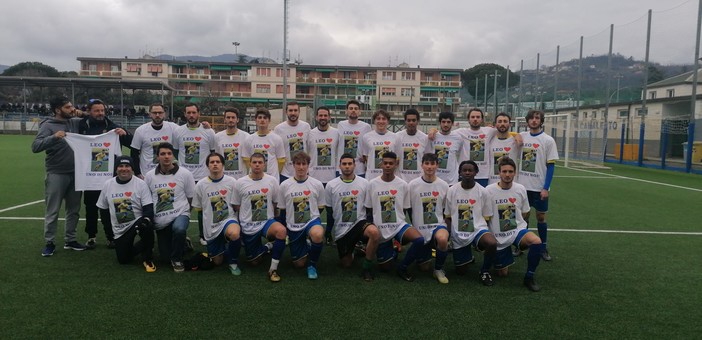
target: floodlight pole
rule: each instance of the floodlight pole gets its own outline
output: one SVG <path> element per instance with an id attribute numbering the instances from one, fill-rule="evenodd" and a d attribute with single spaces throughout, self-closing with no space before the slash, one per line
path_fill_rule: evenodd
<path id="1" fill-rule="evenodd" d="M 691 104 L 690 119 L 688 125 L 688 132 L 685 168 L 686 168 L 686 172 L 691 172 L 692 168 L 692 151 L 694 143 L 696 100 L 697 94 L 698 78 L 699 66 L 700 62 L 699 58 L 700 40 L 700 32 L 702 28 L 702 0 L 699 0 L 698 7 L 698 14 L 696 32 L 695 59 L 695 65 L 693 75 L 691 99 Z"/>
<path id="2" fill-rule="evenodd" d="M 284 0 L 284 26 L 283 49 L 283 88 L 282 111 L 282 120 L 285 121 L 286 119 L 287 93 L 287 73 L 288 69 L 287 64 L 287 47 L 288 25 L 288 0 Z"/>

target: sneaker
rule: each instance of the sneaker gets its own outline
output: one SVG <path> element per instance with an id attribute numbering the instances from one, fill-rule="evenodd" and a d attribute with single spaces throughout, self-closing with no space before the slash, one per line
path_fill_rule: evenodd
<path id="1" fill-rule="evenodd" d="M 533 277 L 525 277 L 523 282 L 524 284 L 530 291 L 534 292 L 538 292 L 542 289 L 541 288 L 535 281 Z"/>
<path id="2" fill-rule="evenodd" d="M 442 270 L 434 270 L 433 275 L 433 277 L 437 279 L 440 283 L 444 284 L 448 284 L 449 282 L 448 278 L 446 276 L 444 271 Z"/>
<path id="3" fill-rule="evenodd" d="M 356 243 L 355 248 L 354 246 L 356 256 L 360 258 L 365 257 L 366 253 L 366 247 L 365 243 L 362 242 L 364 241 L 360 241 Z"/>
<path id="4" fill-rule="evenodd" d="M 549 253 L 547 249 L 544 249 L 543 253 L 542 254 L 542 259 L 546 261 L 552 261 L 552 258 Z"/>
<path id="5" fill-rule="evenodd" d="M 156 271 L 156 268 L 153 262 L 149 260 L 150 261 L 143 261 L 143 265 L 147 273 L 151 273 Z"/>
<path id="6" fill-rule="evenodd" d="M 85 249 L 90 250 L 92 250 L 96 248 L 96 242 L 95 238 L 89 238 L 85 245 Z"/>
<path id="7" fill-rule="evenodd" d="M 271 253 L 273 248 L 273 242 L 268 242 L 264 244 L 264 247 L 268 250 L 265 252 L 270 253 Z"/>
<path id="8" fill-rule="evenodd" d="M 45 246 L 42 250 L 42 256 L 44 257 L 48 257 L 53 255 L 55 250 L 55 244 L 52 242 L 47 242 Z"/>
<path id="9" fill-rule="evenodd" d="M 312 280 L 316 280 L 318 277 L 318 275 L 315 267 L 311 266 L 308 266 L 307 269 L 307 275 L 308 279 Z"/>
<path id="10" fill-rule="evenodd" d="M 374 276 L 371 270 L 365 269 L 364 269 L 361 274 L 362 279 L 366 282 L 370 282 L 374 281 Z"/>
<path id="11" fill-rule="evenodd" d="M 522 251 L 520 248 L 517 247 L 516 246 L 512 252 L 512 254 L 514 257 L 518 257 L 521 256 L 523 252 Z"/>
<path id="12" fill-rule="evenodd" d="M 397 253 L 401 253 L 402 251 L 402 244 L 396 240 L 394 238 L 392 244 L 393 244 L 393 248 L 395 249 Z"/>
<path id="13" fill-rule="evenodd" d="M 229 267 L 230 272 L 235 276 L 238 276 L 242 274 L 241 269 L 237 266 L 239 265 L 234 265 L 230 264 Z"/>
<path id="14" fill-rule="evenodd" d="M 278 275 L 277 270 L 273 270 L 268 273 L 269 278 L 271 282 L 277 282 L 281 281 L 281 277 Z"/>
<path id="15" fill-rule="evenodd" d="M 110 249 L 115 249 L 116 245 L 114 240 L 107 240 L 107 248 Z"/>
<path id="16" fill-rule="evenodd" d="M 190 238 L 188 237 L 186 237 L 185 242 L 185 252 L 194 251 L 194 247 L 192 242 Z"/>
<path id="17" fill-rule="evenodd" d="M 82 251 L 86 249 L 86 247 L 76 241 L 72 241 L 65 243 L 65 244 L 63 248 L 66 249 L 70 249 L 78 251 Z"/>
<path id="18" fill-rule="evenodd" d="M 171 261 L 171 262 L 174 272 L 179 273 L 180 273 L 184 272 L 185 268 L 183 262 L 179 261 Z"/>
<path id="19" fill-rule="evenodd" d="M 397 270 L 397 275 L 402 279 L 405 281 L 409 282 L 413 282 L 414 281 L 414 277 L 410 274 L 408 270 L 398 269 Z"/>
<path id="20" fill-rule="evenodd" d="M 494 281 L 490 273 L 488 272 L 482 272 L 484 273 L 480 273 L 480 280 L 483 285 L 488 286 L 493 286 L 495 282 Z"/>
<path id="21" fill-rule="evenodd" d="M 200 237 L 199 243 L 203 246 L 207 246 L 207 242 L 204 238 Z"/>

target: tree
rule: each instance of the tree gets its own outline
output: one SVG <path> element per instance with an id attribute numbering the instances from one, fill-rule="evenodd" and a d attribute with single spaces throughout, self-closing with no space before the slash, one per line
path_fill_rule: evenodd
<path id="1" fill-rule="evenodd" d="M 486 75 L 488 75 L 488 85 L 487 98 L 492 97 L 494 88 L 493 82 L 494 80 L 489 78 L 497 69 L 497 74 L 500 75 L 497 86 L 497 90 L 505 90 L 505 81 L 506 68 L 493 63 L 485 63 L 483 64 L 479 64 L 462 72 L 461 74 L 463 85 L 470 95 L 477 99 L 476 97 L 485 98 L 484 90 L 485 84 L 484 80 Z M 510 70 L 509 75 L 509 82 L 510 86 L 516 86 L 519 82 L 519 76 Z M 476 77 L 478 84 L 478 94 L 475 93 L 476 83 Z"/>
<path id="2" fill-rule="evenodd" d="M 60 77 L 61 75 L 59 71 L 53 67 L 44 64 L 39 62 L 23 62 L 12 66 L 6 69 L 2 74 L 4 76 L 19 76 L 42 77 Z"/>
<path id="3" fill-rule="evenodd" d="M 649 84 L 663 80 L 665 77 L 662 71 L 660 70 L 655 66 L 649 66 L 648 69 L 648 81 L 647 81 Z"/>

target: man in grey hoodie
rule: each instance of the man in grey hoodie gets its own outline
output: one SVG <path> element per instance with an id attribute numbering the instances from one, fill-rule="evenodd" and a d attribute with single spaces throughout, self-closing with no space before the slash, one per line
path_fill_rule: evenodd
<path id="1" fill-rule="evenodd" d="M 35 153 L 46 151 L 45 164 L 46 171 L 45 184 L 45 202 L 46 206 L 44 226 L 44 237 L 46 244 L 42 251 L 42 256 L 47 257 L 53 255 L 55 248 L 54 240 L 57 230 L 58 216 L 62 201 L 65 201 L 65 224 L 64 249 L 71 249 L 79 251 L 86 249 L 83 245 L 77 242 L 76 233 L 81 203 L 81 191 L 75 191 L 74 160 L 73 152 L 64 138 L 67 132 L 78 133 L 79 119 L 72 119 L 75 109 L 69 99 L 64 97 L 57 97 L 50 101 L 50 108 L 55 117 L 45 119 L 40 123 L 38 132 L 31 149 Z"/>

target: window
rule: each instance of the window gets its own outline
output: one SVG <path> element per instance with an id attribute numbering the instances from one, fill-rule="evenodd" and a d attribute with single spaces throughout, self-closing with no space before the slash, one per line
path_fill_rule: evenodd
<path id="1" fill-rule="evenodd" d="M 97 71 L 97 65 L 95 64 L 89 64 L 88 69 L 90 71 Z"/>
<path id="2" fill-rule="evenodd" d="M 256 93 L 270 93 L 271 91 L 271 85 L 269 84 L 257 84 L 256 87 Z"/>
<path id="3" fill-rule="evenodd" d="M 371 72 L 366 72 L 364 75 L 364 79 L 366 80 L 370 80 L 375 79 L 376 76 L 377 75 Z"/>
<path id="4" fill-rule="evenodd" d="M 395 96 L 396 94 L 396 89 L 391 87 L 383 87 L 381 90 L 381 95 L 384 96 Z"/>
<path id="5" fill-rule="evenodd" d="M 283 93 L 283 85 L 276 85 L 276 93 Z M 289 94 L 290 92 L 290 85 L 288 85 L 286 86 L 287 90 L 286 93 Z"/>
<path id="6" fill-rule="evenodd" d="M 650 92 L 649 93 L 649 99 L 656 99 L 656 91 L 652 91 Z"/>
<path id="7" fill-rule="evenodd" d="M 147 67 L 147 72 L 154 73 L 161 73 L 162 71 L 162 65 L 160 64 L 148 64 Z"/>
<path id="8" fill-rule="evenodd" d="M 129 72 L 139 72 L 141 68 L 141 64 L 135 63 L 127 63 L 127 67 L 126 71 Z"/>
<path id="9" fill-rule="evenodd" d="M 271 69 L 269 68 L 257 68 L 256 73 L 257 76 L 270 77 L 271 75 Z M 269 89 L 270 91 L 270 86 Z"/>
<path id="10" fill-rule="evenodd" d="M 277 68 L 276 71 L 276 77 L 282 78 L 283 76 L 283 69 L 281 68 Z M 290 69 L 287 69 L 286 76 L 286 77 L 290 77 Z"/>
<path id="11" fill-rule="evenodd" d="M 383 71 L 382 74 L 382 79 L 385 80 L 395 80 L 396 78 L 396 72 L 387 71 Z"/>
<path id="12" fill-rule="evenodd" d="M 200 75 L 204 75 L 205 73 L 205 72 L 204 68 L 200 68 L 196 69 L 196 74 Z"/>
<path id="13" fill-rule="evenodd" d="M 593 111 L 592 114 L 591 120 L 592 119 L 597 119 L 597 111 Z"/>
<path id="14" fill-rule="evenodd" d="M 114 72 L 119 72 L 120 70 L 119 71 L 119 66 L 117 65 L 111 65 L 111 71 Z"/>
<path id="15" fill-rule="evenodd" d="M 425 81 L 433 81 L 433 74 L 426 74 L 425 77 Z"/>
<path id="16" fill-rule="evenodd" d="M 414 89 L 412 88 L 401 88 L 401 96 L 405 97 L 409 97 L 413 96 Z"/>
<path id="17" fill-rule="evenodd" d="M 305 78 L 305 80 L 309 78 L 310 74 L 310 72 L 308 71 L 302 71 L 302 75 L 301 75 L 304 80 Z"/>
<path id="18" fill-rule="evenodd" d="M 173 66 L 173 73 L 180 74 L 180 73 L 184 73 L 184 67 L 182 66 Z"/>
<path id="19" fill-rule="evenodd" d="M 322 72 L 321 74 L 321 78 L 325 79 L 329 79 L 331 77 L 331 73 L 329 72 Z"/>
<path id="20" fill-rule="evenodd" d="M 343 71 L 342 75 L 343 79 L 352 79 L 352 72 L 350 71 Z"/>
<path id="21" fill-rule="evenodd" d="M 401 75 L 401 80 L 415 80 L 415 72 L 402 72 Z"/>
<path id="22" fill-rule="evenodd" d="M 625 109 L 620 109 L 622 110 L 618 110 L 618 117 L 623 118 L 628 117 L 629 115 L 629 111 Z"/>
<path id="23" fill-rule="evenodd" d="M 675 95 L 675 90 L 673 89 L 669 89 L 665 92 L 667 93 L 667 97 L 669 98 L 673 98 Z"/>

